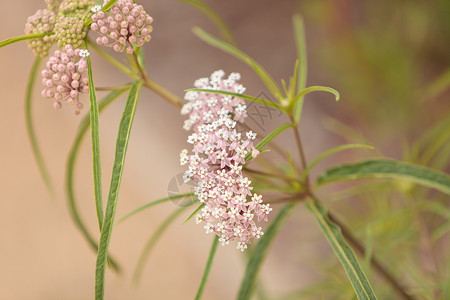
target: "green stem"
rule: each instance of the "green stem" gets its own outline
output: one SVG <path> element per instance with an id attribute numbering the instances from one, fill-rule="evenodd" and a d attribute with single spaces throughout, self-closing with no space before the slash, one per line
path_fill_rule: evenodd
<path id="1" fill-rule="evenodd" d="M 48 35 L 50 35 L 53 33 L 41 33 L 39 34 L 31 34 L 19 36 L 0 41 L 0 48 L 8 45 L 14 43 L 25 40 L 36 39 L 40 39 Z"/>
<path id="2" fill-rule="evenodd" d="M 148 75 L 145 71 L 141 66 L 135 52 L 131 56 L 140 74 L 145 87 L 146 87 L 158 95 L 162 98 L 178 108 L 180 108 L 184 105 L 184 101 L 179 97 L 174 94 L 151 79 L 150 79 Z"/>
<path id="3" fill-rule="evenodd" d="M 140 78 L 134 72 L 105 51 L 99 47 L 93 42 L 91 40 L 87 39 L 88 45 L 101 56 L 115 67 L 122 72 L 135 80 L 137 80 Z"/>
<path id="4" fill-rule="evenodd" d="M 303 170 L 306 170 L 307 166 L 306 158 L 305 157 L 301 140 L 300 135 L 298 128 L 298 124 L 294 123 L 294 118 L 291 114 L 289 117 L 291 121 L 294 125 L 293 127 L 294 135 L 300 158 L 300 160 L 301 166 Z M 308 191 L 310 190 L 309 177 L 307 174 L 304 179 L 304 188 Z"/>

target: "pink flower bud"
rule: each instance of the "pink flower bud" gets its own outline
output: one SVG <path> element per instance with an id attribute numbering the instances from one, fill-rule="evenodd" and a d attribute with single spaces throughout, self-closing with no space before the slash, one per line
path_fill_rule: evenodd
<path id="1" fill-rule="evenodd" d="M 54 85 L 53 81 L 51 80 L 47 80 L 45 86 L 48 88 L 52 88 Z"/>
<path id="2" fill-rule="evenodd" d="M 77 89 L 79 86 L 79 81 L 77 80 L 72 80 L 71 84 L 70 84 L 72 88 Z"/>
<path id="3" fill-rule="evenodd" d="M 58 73 L 56 73 L 52 75 L 52 80 L 55 81 L 59 81 L 61 79 L 61 75 Z"/>
<path id="4" fill-rule="evenodd" d="M 73 73 L 72 75 L 72 79 L 75 80 L 79 80 L 80 78 L 80 74 L 78 73 Z"/>
<path id="5" fill-rule="evenodd" d="M 54 105 L 54 109 L 60 109 L 62 106 L 61 102 L 57 101 L 55 103 L 54 101 L 53 107 Z"/>
<path id="6" fill-rule="evenodd" d="M 67 89 L 62 85 L 58 85 L 56 89 L 58 91 L 56 92 L 62 93 Z"/>
<path id="7" fill-rule="evenodd" d="M 70 97 L 74 99 L 76 99 L 78 96 L 78 91 L 76 90 L 72 90 L 70 93 Z"/>
<path id="8" fill-rule="evenodd" d="M 92 23 L 91 25 L 91 29 L 94 31 L 98 31 L 99 29 L 99 27 L 97 23 Z"/>
<path id="9" fill-rule="evenodd" d="M 47 70 L 45 69 L 41 71 L 41 76 L 44 78 L 50 78 L 50 72 Z"/>
<path id="10" fill-rule="evenodd" d="M 136 33 L 138 28 L 136 26 L 132 25 L 129 27 L 130 34 L 131 33 L 133 34 Z"/>
<path id="11" fill-rule="evenodd" d="M 64 64 L 58 64 L 57 66 L 57 70 L 59 73 L 63 73 L 65 71 L 66 67 Z"/>
<path id="12" fill-rule="evenodd" d="M 75 71 L 75 63 L 71 61 L 71 63 L 70 61 L 67 65 L 67 69 L 71 71 Z"/>

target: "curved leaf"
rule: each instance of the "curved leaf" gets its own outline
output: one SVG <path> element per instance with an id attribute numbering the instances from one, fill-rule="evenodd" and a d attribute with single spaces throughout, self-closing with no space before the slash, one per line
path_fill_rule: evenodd
<path id="1" fill-rule="evenodd" d="M 283 107 L 279 105 L 274 102 L 264 99 L 253 97 L 248 95 L 231 92 L 219 90 L 207 89 L 199 89 L 195 88 L 193 89 L 188 89 L 185 91 L 190 91 L 203 92 L 217 94 L 227 95 L 244 99 L 259 103 L 265 105 L 273 107 L 282 111 L 285 111 Z"/>
<path id="2" fill-rule="evenodd" d="M 78 211 L 75 198 L 73 183 L 74 168 L 78 154 L 79 149 L 84 136 L 89 128 L 90 122 L 90 116 L 86 115 L 81 121 L 73 144 L 68 156 L 66 167 L 65 189 L 70 213 L 75 224 L 81 232 L 91 247 L 93 249 L 97 252 L 98 248 L 98 244 L 91 235 L 84 224 Z M 125 90 L 120 91 L 114 91 L 107 95 L 99 104 L 99 110 L 100 112 L 110 104 L 114 100 L 122 94 Z M 115 271 L 119 271 L 119 265 L 111 258 L 111 266 Z"/>
<path id="3" fill-rule="evenodd" d="M 26 89 L 25 102 L 25 112 L 26 126 L 28 135 L 31 145 L 32 150 L 39 169 L 40 173 L 50 195 L 54 196 L 54 190 L 45 162 L 41 153 L 36 134 L 34 129 L 32 113 L 32 93 L 36 76 L 37 75 L 39 66 L 41 61 L 41 57 L 36 57 L 32 66 Z"/>
<path id="4" fill-rule="evenodd" d="M 233 45 L 237 45 L 236 41 L 229 27 L 226 23 L 211 7 L 204 3 L 198 0 L 177 0 L 183 2 L 196 8 L 204 14 L 208 18 L 213 22 L 218 29 L 223 39 L 227 42 Z"/>
<path id="5" fill-rule="evenodd" d="M 294 99 L 291 104 L 291 108 L 295 108 L 297 104 L 297 108 L 302 106 L 302 103 L 296 103 L 302 101 L 303 101 L 303 97 L 307 94 L 312 92 L 321 91 L 332 93 L 335 97 L 336 101 L 340 100 L 340 96 L 338 92 L 334 89 L 329 87 L 321 86 L 311 86 L 302 90 L 298 93 Z M 300 119 L 300 115 L 297 116 L 297 114 L 301 114 L 301 107 L 300 111 L 296 111 L 295 120 L 299 120 Z"/>
<path id="6" fill-rule="evenodd" d="M 49 33 L 42 33 L 38 34 L 31 34 L 19 36 L 0 41 L 0 48 L 8 45 L 14 43 L 25 40 L 36 39 L 40 39 L 46 36 L 47 35 L 49 35 Z"/>
<path id="7" fill-rule="evenodd" d="M 314 159 L 307 167 L 303 172 L 301 177 L 301 181 L 304 181 L 306 177 L 309 173 L 311 169 L 321 161 L 331 155 L 338 152 L 349 149 L 360 148 L 374 149 L 374 147 L 368 145 L 360 144 L 349 144 L 345 145 L 341 145 L 326 151 L 321 154 Z"/>
<path id="8" fill-rule="evenodd" d="M 88 74 L 89 88 L 90 110 L 90 116 L 91 138 L 93 161 L 93 168 L 94 190 L 95 204 L 98 222 L 100 231 L 102 230 L 103 216 L 102 188 L 101 169 L 101 164 L 99 135 L 99 118 L 98 120 L 99 110 L 96 95 L 92 72 L 92 67 L 89 55 L 87 58 Z"/>
<path id="9" fill-rule="evenodd" d="M 261 151 L 263 147 L 273 140 L 276 136 L 277 136 L 282 132 L 287 129 L 296 126 L 290 123 L 285 123 L 274 130 L 268 135 L 261 140 L 255 147 L 257 149 Z M 251 153 L 248 153 L 245 158 L 246 161 L 250 160 L 251 156 Z"/>
<path id="10" fill-rule="evenodd" d="M 125 108 L 123 112 L 119 127 L 115 153 L 115 158 L 113 166 L 110 188 L 101 233 L 99 247 L 97 256 L 95 278 L 95 299 L 99 300 L 104 298 L 105 267 L 107 260 L 107 254 L 109 246 L 117 204 L 118 195 L 120 187 L 126 155 L 131 129 L 142 84 L 143 83 L 137 81 L 132 84 L 129 92 Z"/>
<path id="11" fill-rule="evenodd" d="M 219 242 L 219 237 L 220 236 L 216 235 L 213 241 L 210 251 L 209 255 L 200 284 L 197 293 L 195 297 L 195 300 L 200 300 L 202 297 L 203 293 L 212 265 L 213 261 Z"/>
<path id="12" fill-rule="evenodd" d="M 202 40 L 208 44 L 221 50 L 231 55 L 245 63 L 254 69 L 254 70 L 274 96 L 280 101 L 284 98 L 279 87 L 273 79 L 267 72 L 263 67 L 246 54 L 233 46 L 207 33 L 198 27 L 194 27 L 193 30 L 194 34 L 198 36 Z"/>
<path id="13" fill-rule="evenodd" d="M 292 212 L 296 205 L 296 203 L 292 203 L 285 206 L 277 215 L 269 226 L 264 234 L 252 250 L 239 291 L 237 299 L 240 300 L 246 300 L 251 299 L 251 297 L 255 288 L 258 274 L 264 260 L 272 243 L 288 217 Z"/>
<path id="14" fill-rule="evenodd" d="M 316 218 L 323 233 L 330 244 L 333 250 L 343 266 L 358 298 L 359 299 L 377 299 L 375 294 L 371 286 L 359 264 L 352 250 L 345 241 L 340 228 L 329 219 L 328 214 L 325 207 L 318 202 L 310 198 L 306 200 L 306 207 L 313 213 Z"/>
<path id="15" fill-rule="evenodd" d="M 132 216 L 142 211 L 155 205 L 170 201 L 171 200 L 172 200 L 186 197 L 194 195 L 191 193 L 187 193 L 183 194 L 167 197 L 157 200 L 153 201 L 142 206 L 134 210 L 127 214 L 119 220 L 116 224 L 117 225 Z"/>
<path id="16" fill-rule="evenodd" d="M 156 243 L 165 231 L 169 226 L 176 218 L 178 216 L 187 208 L 185 207 L 181 207 L 176 210 L 169 215 L 158 227 L 152 235 L 146 244 L 138 260 L 133 276 L 133 280 L 136 285 L 141 277 L 145 263 L 147 260 L 151 251 Z"/>
<path id="17" fill-rule="evenodd" d="M 356 163 L 346 164 L 329 169 L 317 179 L 317 185 L 321 185 L 346 180 L 350 180 L 368 178 L 390 178 L 408 181 L 428 187 L 437 189 L 447 194 L 450 194 L 450 176 L 436 170 L 408 163 L 393 160 L 379 159 L 374 160 L 369 160 Z"/>

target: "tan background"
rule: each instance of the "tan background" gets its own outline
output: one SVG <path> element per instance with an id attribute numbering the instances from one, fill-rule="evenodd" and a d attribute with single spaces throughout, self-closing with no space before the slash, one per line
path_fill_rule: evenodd
<path id="1" fill-rule="evenodd" d="M 33 57 L 23 42 L 0 49 L 2 104 L 0 112 L 0 284 L 0 299 L 93 299 L 95 255 L 75 227 L 68 212 L 64 191 L 64 164 L 80 118 L 75 116 L 70 108 L 54 111 L 51 101 L 40 97 L 38 81 L 35 91 L 33 112 L 38 136 L 56 188 L 56 199 L 50 198 L 39 175 L 26 134 L 23 107 L 24 89 Z M 176 206 L 169 203 L 151 209 L 125 222 L 114 230 L 110 249 L 125 270 L 121 278 L 107 271 L 106 290 L 107 299 L 192 299 L 197 288 L 212 238 L 204 234 L 204 229 L 192 223 L 182 225 L 182 217 L 171 227 L 151 254 L 140 287 L 131 286 L 131 275 L 140 252 L 153 230 Z M 189 30 L 195 25 L 217 33 L 209 21 L 197 11 L 177 1 L 140 1 L 155 20 L 153 38 L 145 50 L 149 74 L 156 81 L 182 97 L 184 89 L 191 87 L 194 80 L 221 68 L 228 72 L 237 71 L 243 74 L 243 82 L 252 96 L 264 91 L 261 83 L 247 66 L 199 41 Z M 130 142 L 117 213 L 118 217 L 147 202 L 167 196 L 167 183 L 184 169 L 178 165 L 179 150 L 185 147 L 186 132 L 182 130 L 183 119 L 177 110 L 147 90 L 142 93 Z M 295 57 L 295 46 L 292 38 L 291 15 L 297 8 L 295 1 L 213 1 L 204 1 L 210 3 L 230 24 L 242 49 L 264 65 L 276 79 L 287 78 L 291 74 Z M 303 208 L 298 208 L 277 241 L 264 269 L 263 282 L 270 292 L 287 291 L 308 285 L 316 274 L 313 264 L 331 251 L 318 235 L 312 219 Z M 334 103 L 331 96 L 320 94 L 311 97 L 305 108 L 302 131 L 308 158 L 335 144 L 339 141 L 319 125 L 326 114 L 339 118 L 342 106 Z M 232 299 L 236 294 L 243 271 L 244 258 L 232 246 L 219 249 L 203 299 Z M 87 138 L 82 147 L 76 173 L 76 190 L 82 215 L 92 233 L 97 232 L 92 186 L 90 143 Z M 108 187 L 118 123 L 124 103 L 123 97 L 104 112 L 100 118 L 104 192 Z M 22 34 L 26 18 L 44 5 L 39 1 L 3 1 L 0 16 L 0 40 Z M 309 83 L 336 86 L 336 78 L 330 77 L 317 60 L 317 41 L 321 35 L 317 23 L 310 23 L 307 33 L 311 58 Z M 93 54 L 94 74 L 97 87 L 125 83 L 128 79 Z M 282 118 L 274 117 L 268 125 L 264 125 L 265 132 L 282 122 Z M 291 136 L 286 133 L 280 142 L 287 148 L 291 146 Z M 390 148 L 391 153 L 398 153 L 398 149 Z"/>

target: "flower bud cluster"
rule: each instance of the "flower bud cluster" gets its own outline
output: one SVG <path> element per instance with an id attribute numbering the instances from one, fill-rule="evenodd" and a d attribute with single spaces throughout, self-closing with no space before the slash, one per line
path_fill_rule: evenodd
<path id="1" fill-rule="evenodd" d="M 27 21 L 25 25 L 25 34 L 35 34 L 48 33 L 50 34 L 53 30 L 55 25 L 56 19 L 55 13 L 53 11 L 46 9 L 42 9 L 37 11 L 34 15 L 28 17 Z M 47 56 L 49 49 L 53 43 L 51 36 L 46 36 L 41 39 L 37 39 L 29 40 L 28 43 L 29 48 L 33 51 L 35 55 L 43 57 Z"/>
<path id="2" fill-rule="evenodd" d="M 54 37 L 57 42 L 59 48 L 63 50 L 66 45 L 70 45 L 75 48 L 82 47 L 84 43 L 84 39 L 86 36 L 86 31 L 84 28 L 84 20 L 76 16 L 60 16 L 55 26 L 55 32 Z"/>
<path id="3" fill-rule="evenodd" d="M 101 36 L 96 39 L 97 45 L 110 46 L 117 52 L 121 52 L 125 49 L 128 54 L 133 53 L 133 46 L 140 47 L 146 42 L 151 41 L 151 33 L 153 29 L 151 25 L 153 21 L 152 17 L 146 13 L 142 6 L 136 4 L 131 0 L 120 0 L 107 12 L 99 11 L 92 16 L 93 23 L 91 25 L 91 30 L 98 32 Z"/>
<path id="4" fill-rule="evenodd" d="M 60 5 L 54 32 L 54 38 L 57 42 L 60 49 L 64 49 L 65 45 L 70 45 L 74 48 L 82 47 L 87 33 L 87 28 L 84 27 L 85 22 L 91 14 L 91 8 L 97 3 L 93 0 L 63 0 Z"/>
<path id="5" fill-rule="evenodd" d="M 62 104 L 61 101 L 66 101 L 67 103 L 75 106 L 75 114 L 78 115 L 83 106 L 79 99 L 80 93 L 89 93 L 88 78 L 83 74 L 87 69 L 87 62 L 86 58 L 89 54 L 88 50 L 76 49 L 74 50 L 71 45 L 65 45 L 65 51 L 57 50 L 49 59 L 46 65 L 46 69 L 41 72 L 42 82 L 45 87 L 41 93 L 43 97 L 55 99 L 54 106 L 56 108 L 61 108 Z"/>
<path id="6" fill-rule="evenodd" d="M 45 2 L 47 6 L 48 9 L 53 11 L 56 12 L 57 12 L 60 5 L 62 1 L 63 0 L 45 0 Z"/>
<path id="7" fill-rule="evenodd" d="M 198 184 L 194 191 L 200 202 L 205 204 L 200 214 L 196 216 L 196 223 L 203 222 L 207 233 L 213 232 L 220 236 L 220 240 L 224 246 L 234 240 L 238 240 L 237 248 L 244 251 L 252 238 L 260 238 L 263 234 L 261 227 L 257 226 L 254 219 L 267 221 L 267 216 L 272 209 L 269 204 L 262 204 L 262 196 L 252 193 L 251 181 L 247 177 L 243 176 L 242 169 L 247 154 L 251 154 L 254 159 L 260 152 L 252 145 L 257 135 L 251 131 L 242 134 L 236 130 L 237 121 L 243 122 L 246 115 L 246 107 L 242 99 L 225 95 L 202 92 L 187 92 L 185 99 L 189 102 L 184 105 L 182 114 L 189 114 L 189 118 L 183 127 L 187 130 L 193 129 L 194 133 L 189 136 L 188 143 L 193 144 L 193 153 L 189 155 L 188 150 L 183 150 L 180 155 L 180 165 L 188 165 L 189 169 L 184 175 L 185 182 L 192 180 Z M 227 79 L 223 79 L 225 73 L 221 70 L 213 73 L 210 78 L 199 79 L 195 83 L 195 88 L 213 89 L 239 93 L 243 93 L 246 89 L 237 82 L 240 78 L 239 73 L 232 73 Z"/>

